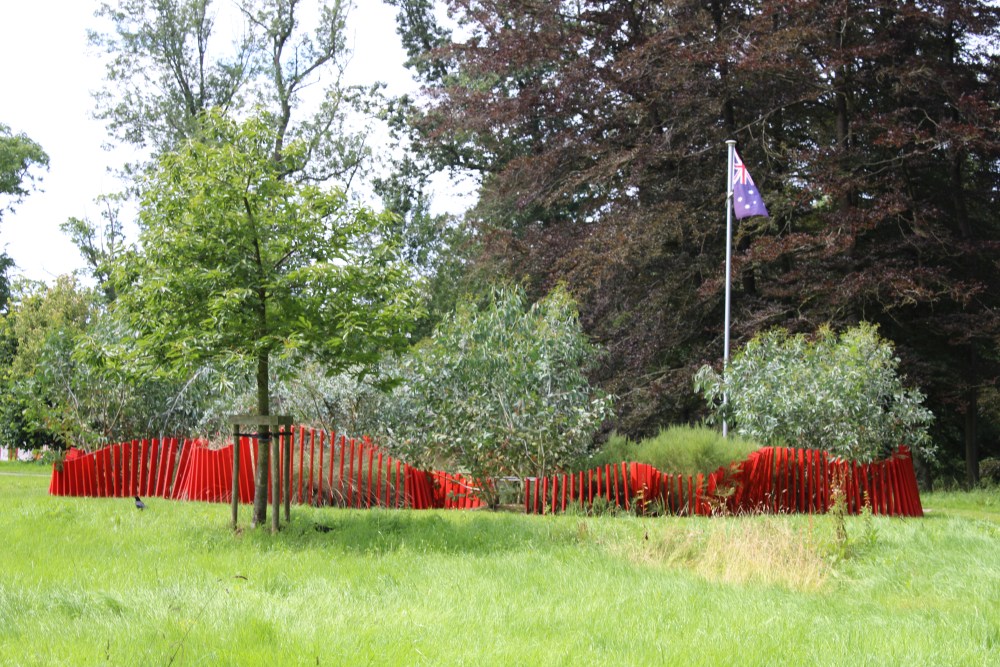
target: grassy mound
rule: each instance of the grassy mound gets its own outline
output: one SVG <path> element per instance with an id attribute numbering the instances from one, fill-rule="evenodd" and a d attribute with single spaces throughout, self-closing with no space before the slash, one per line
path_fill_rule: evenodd
<path id="1" fill-rule="evenodd" d="M 601 465 L 618 463 L 622 461 L 648 463 L 663 472 L 688 474 L 709 473 L 724 465 L 744 459 L 751 452 L 759 448 L 759 444 L 731 434 L 725 438 L 718 431 L 704 427 L 673 426 L 662 430 L 654 437 L 636 442 L 623 436 L 613 435 L 592 460 L 584 464 L 584 469 Z"/>

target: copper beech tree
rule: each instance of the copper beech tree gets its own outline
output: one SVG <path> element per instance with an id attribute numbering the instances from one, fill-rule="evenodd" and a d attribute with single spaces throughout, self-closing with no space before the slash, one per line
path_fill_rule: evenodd
<path id="1" fill-rule="evenodd" d="M 595 379 L 621 398 L 618 429 L 631 435 L 649 434 L 665 423 L 695 419 L 703 409 L 689 387 L 693 369 L 721 357 L 725 211 L 725 139 L 736 139 L 773 216 L 744 220 L 736 233 L 733 331 L 736 344 L 773 325 L 809 333 L 828 323 L 840 329 L 867 319 L 896 344 L 903 373 L 926 391 L 946 460 L 967 459 L 969 480 L 975 480 L 980 416 L 989 429 L 1000 430 L 995 379 L 1000 373 L 1000 231 L 996 183 L 1000 175 L 1000 62 L 993 47 L 1000 33 L 1000 8 L 981 0 L 902 3 L 883 0 L 701 1 L 394 0 L 414 69 L 426 84 L 426 94 L 411 124 L 419 146 L 440 167 L 470 170 L 482 179 L 471 221 L 483 245 L 479 267 L 519 277 L 538 295 L 565 280 L 578 300 L 585 330 L 610 350 Z M 453 33 L 435 21 L 434 4 L 444 4 L 460 27 Z"/>

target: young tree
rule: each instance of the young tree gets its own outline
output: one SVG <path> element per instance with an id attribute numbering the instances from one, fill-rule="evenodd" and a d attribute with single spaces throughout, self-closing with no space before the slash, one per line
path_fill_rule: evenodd
<path id="1" fill-rule="evenodd" d="M 373 364 L 384 349 L 399 349 L 407 343 L 406 327 L 418 314 L 417 292 L 388 230 L 388 217 L 349 203 L 343 192 L 291 181 L 286 176 L 309 160 L 309 144 L 301 139 L 284 144 L 278 160 L 273 149 L 278 138 L 273 120 L 259 114 L 239 124 L 218 113 L 207 113 L 197 136 L 162 156 L 142 183 L 139 249 L 126 260 L 117 303 L 129 312 L 146 348 L 155 350 L 159 359 L 183 368 L 216 358 L 248 361 L 255 369 L 258 414 L 270 415 L 270 360 L 276 354 L 293 361 L 306 351 L 322 358 L 331 372 Z M 260 447 L 253 523 L 262 524 L 266 518 L 268 452 Z"/>

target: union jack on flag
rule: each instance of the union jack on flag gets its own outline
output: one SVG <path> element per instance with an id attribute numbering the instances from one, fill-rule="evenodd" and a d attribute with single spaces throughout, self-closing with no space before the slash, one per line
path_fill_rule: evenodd
<path id="1" fill-rule="evenodd" d="M 733 154 L 732 176 L 733 190 L 733 200 L 734 212 L 737 219 L 758 215 L 770 217 L 755 184 L 746 167 L 734 149 Z"/>

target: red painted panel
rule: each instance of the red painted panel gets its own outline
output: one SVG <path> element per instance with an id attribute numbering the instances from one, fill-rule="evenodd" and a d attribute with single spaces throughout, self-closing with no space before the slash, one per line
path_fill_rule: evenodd
<path id="1" fill-rule="evenodd" d="M 371 507 L 372 490 L 372 477 L 373 473 L 372 469 L 374 460 L 374 450 L 371 448 L 368 449 L 368 467 L 367 488 L 367 492 L 365 495 L 365 506 L 369 508 Z M 376 500 L 377 498 L 377 490 L 376 492 Z"/>
<path id="2" fill-rule="evenodd" d="M 383 460 L 383 452 L 380 450 L 378 454 L 378 465 L 375 487 L 375 491 L 376 505 L 380 504 L 382 493 L 382 482 Z M 387 500 L 383 505 L 388 505 Z M 386 486 L 386 494 L 388 487 L 388 483 Z"/>
<path id="3" fill-rule="evenodd" d="M 146 487 L 143 495 L 155 495 L 156 482 L 158 470 L 157 466 L 159 450 L 159 439 L 153 438 L 150 443 L 148 453 L 148 470 L 146 478 Z"/>

